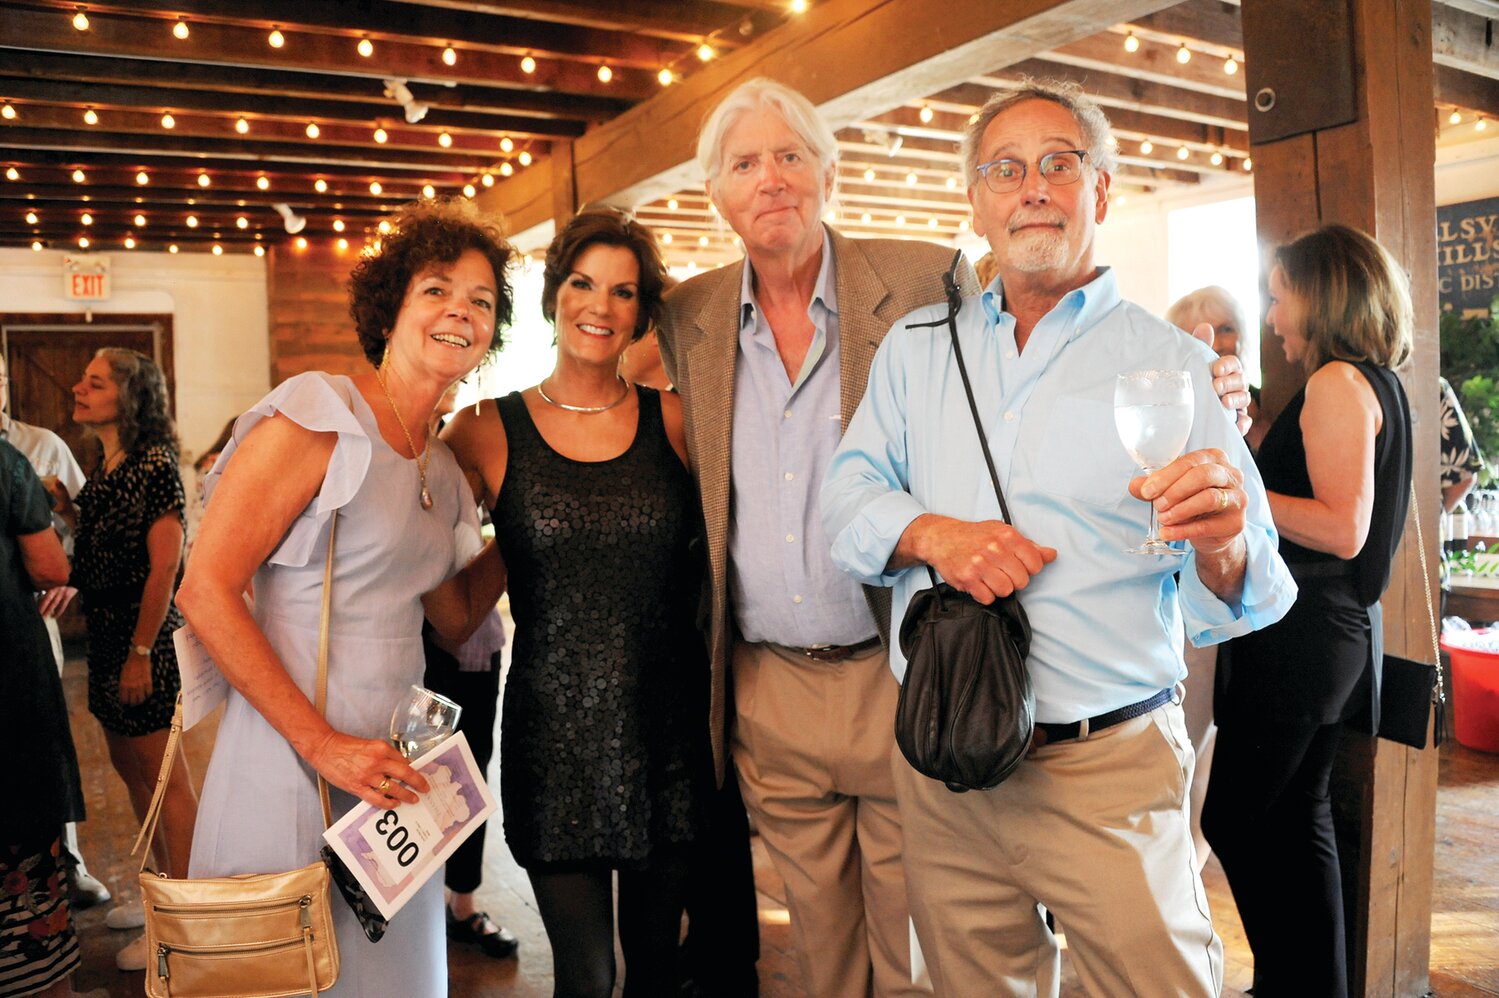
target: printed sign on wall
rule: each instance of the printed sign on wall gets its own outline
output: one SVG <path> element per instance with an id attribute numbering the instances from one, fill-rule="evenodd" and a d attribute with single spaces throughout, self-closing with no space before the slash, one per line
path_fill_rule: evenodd
<path id="1" fill-rule="evenodd" d="M 111 296 L 110 259 L 108 255 L 98 254 L 66 254 L 63 259 L 64 297 L 76 300 L 105 300 Z"/>
<path id="2" fill-rule="evenodd" d="M 1499 294 L 1499 197 L 1437 207 L 1437 237 L 1439 296 L 1444 311 L 1488 314 L 1492 299 Z"/>

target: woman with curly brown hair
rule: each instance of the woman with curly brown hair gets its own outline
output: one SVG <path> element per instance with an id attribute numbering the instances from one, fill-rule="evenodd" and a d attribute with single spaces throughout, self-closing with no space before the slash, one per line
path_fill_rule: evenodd
<path id="1" fill-rule="evenodd" d="M 360 800 L 389 810 L 428 791 L 428 784 L 386 740 L 390 712 L 409 686 L 422 682 L 424 663 L 421 632 L 424 613 L 444 636 L 460 642 L 494 606 L 504 578 L 493 549 L 455 576 L 455 529 L 476 519 L 473 495 L 447 446 L 428 434 L 429 416 L 446 390 L 496 347 L 513 311 L 507 271 L 514 254 L 495 226 L 468 203 L 424 201 L 403 210 L 377 249 L 356 264 L 349 283 L 351 310 L 361 347 L 375 369 L 351 378 L 314 372 L 288 379 L 240 418 L 205 486 L 207 508 L 179 598 L 184 613 L 232 687 L 205 783 L 190 875 L 206 877 L 285 871 L 316 861 L 324 828 L 316 776 L 330 784 L 334 820 Z M 434 877 L 406 904 L 379 945 L 368 942 L 348 905 L 333 905 L 342 972 L 330 995 L 442 995 L 447 993 L 442 881 Z M 332 562 L 326 714 L 313 706 L 325 563 L 334 511 L 339 514 Z M 242 599 L 253 582 L 254 607 Z"/>
<path id="2" fill-rule="evenodd" d="M 179 445 L 168 407 L 166 380 L 159 366 L 143 353 L 123 348 L 99 349 L 74 388 L 73 420 L 88 430 L 98 446 L 98 460 L 90 479 L 71 503 L 60 488 L 55 493 L 64 517 L 77 522 L 72 585 L 79 590 L 88 630 L 89 708 L 103 728 L 111 762 L 127 788 L 137 817 L 145 817 L 165 749 L 179 681 L 172 634 L 183 622 L 171 599 L 182 558 L 184 493 L 178 466 Z M 164 799 L 161 835 L 155 843 L 158 868 L 179 877 L 186 874 L 197 805 L 185 763 L 180 756 Z M 143 937 L 116 955 L 120 969 L 139 969 L 145 961 Z M 110 913 L 107 924 L 116 929 L 142 925 L 138 909 L 124 904 Z"/>

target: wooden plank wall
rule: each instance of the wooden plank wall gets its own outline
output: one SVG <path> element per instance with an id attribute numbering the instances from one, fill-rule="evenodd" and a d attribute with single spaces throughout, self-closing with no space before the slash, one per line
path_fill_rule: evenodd
<path id="1" fill-rule="evenodd" d="M 359 348 L 348 310 L 346 281 L 357 256 L 357 250 L 337 251 L 328 240 L 317 240 L 304 250 L 297 250 L 291 241 L 271 248 L 267 256 L 268 311 L 270 330 L 271 382 L 273 386 L 298 373 L 314 370 L 353 375 L 370 369 Z"/>
<path id="2" fill-rule="evenodd" d="M 1416 446 L 1414 476 L 1425 525 L 1434 525 L 1438 507 L 1436 379 L 1438 358 L 1435 227 L 1433 91 L 1430 0 L 1328 0 L 1324 12 L 1340 7 L 1351 29 L 1356 118 L 1269 141 L 1257 142 L 1255 112 L 1251 110 L 1251 136 L 1260 242 L 1265 251 L 1320 223 L 1341 222 L 1372 232 L 1409 270 L 1416 321 L 1416 356 L 1401 372 L 1413 411 Z M 1350 733 L 1333 780 L 1345 870 L 1354 900 L 1350 910 L 1350 993 L 1371 996 L 1415 996 L 1428 992 L 1437 755 Z M 1417 552 L 1414 533 L 1408 530 L 1384 601 L 1386 647 L 1391 653 L 1429 662 L 1433 657 L 1422 575 L 1435 576 L 1433 530 L 1427 530 L 1428 558 Z M 1246 67 L 1267 49 L 1304 47 L 1305 38 L 1287 37 L 1299 0 L 1244 0 Z M 1300 387 L 1305 377 L 1285 362 L 1278 339 L 1267 331 L 1262 338 L 1267 409 L 1278 411 Z M 1299 91 L 1293 78 L 1277 88 L 1281 100 L 1297 100 Z M 1249 78 L 1251 97 L 1264 81 Z"/>

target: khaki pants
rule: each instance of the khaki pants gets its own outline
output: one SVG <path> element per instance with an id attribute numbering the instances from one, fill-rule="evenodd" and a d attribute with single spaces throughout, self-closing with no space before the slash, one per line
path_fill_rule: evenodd
<path id="1" fill-rule="evenodd" d="M 733 671 L 736 712 L 732 749 L 746 804 L 784 884 L 805 991 L 816 998 L 855 998 L 924 995 L 927 989 L 912 984 L 906 891 L 901 852 L 902 837 L 890 765 L 898 685 L 889 670 L 886 652 L 878 648 L 834 664 L 818 662 L 776 645 L 739 642 L 734 649 Z"/>
<path id="2" fill-rule="evenodd" d="M 913 919 L 939 998 L 1057 995 L 1057 943 L 1036 908 L 1040 902 L 1053 912 L 1083 985 L 1094 996 L 1218 996 L 1222 988 L 1223 950 L 1212 926 L 1206 895 L 1196 869 L 1186 807 L 1194 760 L 1180 706 L 1169 703 L 1151 713 L 1080 739 L 1046 745 L 1023 762 L 1005 783 L 990 791 L 957 794 L 913 771 L 897 754 L 895 778 L 907 843 L 906 866 Z"/>

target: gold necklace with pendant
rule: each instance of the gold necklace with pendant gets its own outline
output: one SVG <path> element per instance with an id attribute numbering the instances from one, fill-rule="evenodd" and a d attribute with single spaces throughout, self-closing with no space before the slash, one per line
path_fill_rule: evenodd
<path id="1" fill-rule="evenodd" d="M 375 373 L 381 388 L 404 435 L 417 466 L 421 485 L 419 496 L 421 508 L 430 510 L 433 506 L 433 500 L 427 485 L 426 472 L 427 463 L 430 458 L 430 445 L 421 455 L 417 454 L 413 439 L 387 387 L 382 370 L 377 368 Z"/>

